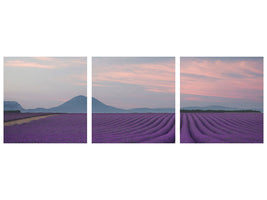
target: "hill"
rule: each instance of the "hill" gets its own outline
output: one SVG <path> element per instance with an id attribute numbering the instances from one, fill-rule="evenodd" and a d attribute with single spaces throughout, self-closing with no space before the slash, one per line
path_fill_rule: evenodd
<path id="1" fill-rule="evenodd" d="M 14 101 L 4 101 L 4 111 L 17 111 L 17 110 L 21 111 L 25 110 L 18 102 Z"/>
<path id="2" fill-rule="evenodd" d="M 242 110 L 238 108 L 224 107 L 226 106 L 212 105 L 211 106 L 201 107 L 196 106 L 192 107 L 182 107 L 181 110 Z"/>
<path id="3" fill-rule="evenodd" d="M 245 109 L 235 108 L 221 106 L 215 105 L 211 105 L 213 106 L 201 107 L 182 107 L 180 110 L 181 113 L 185 113 L 200 112 L 261 112 L 261 111 L 249 109 Z"/>
<path id="4" fill-rule="evenodd" d="M 175 113 L 175 109 L 173 108 L 142 108 L 126 109 L 122 109 L 107 105 L 103 103 L 97 99 L 93 97 L 92 98 L 92 112 L 95 113 Z"/>
<path id="5" fill-rule="evenodd" d="M 126 110 L 117 108 L 115 107 L 109 106 L 105 104 L 93 97 L 92 98 L 92 112 L 95 113 L 122 113 L 126 112 Z"/>
<path id="6" fill-rule="evenodd" d="M 46 109 L 46 108 L 25 109 L 18 103 L 16 101 L 12 101 L 10 104 L 10 101 L 5 101 L 4 104 L 4 111 L 17 110 L 19 110 L 24 113 L 87 113 L 87 97 L 80 95 L 79 95 L 62 104 L 58 106 Z"/>

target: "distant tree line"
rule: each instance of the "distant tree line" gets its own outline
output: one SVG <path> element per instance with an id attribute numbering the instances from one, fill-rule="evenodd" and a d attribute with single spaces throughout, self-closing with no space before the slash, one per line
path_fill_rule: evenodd
<path id="1" fill-rule="evenodd" d="M 21 113 L 21 111 L 19 110 L 6 110 L 3 112 L 8 113 Z"/>

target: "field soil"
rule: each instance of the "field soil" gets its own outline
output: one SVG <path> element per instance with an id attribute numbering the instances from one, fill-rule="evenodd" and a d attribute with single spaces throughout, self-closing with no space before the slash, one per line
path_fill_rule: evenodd
<path id="1" fill-rule="evenodd" d="M 33 117 L 29 117 L 22 119 L 18 119 L 10 121 L 4 122 L 4 126 L 10 126 L 18 124 L 21 124 L 28 123 L 34 120 L 37 120 L 52 116 L 56 115 L 58 114 L 47 114 L 49 115 L 37 116 Z"/>

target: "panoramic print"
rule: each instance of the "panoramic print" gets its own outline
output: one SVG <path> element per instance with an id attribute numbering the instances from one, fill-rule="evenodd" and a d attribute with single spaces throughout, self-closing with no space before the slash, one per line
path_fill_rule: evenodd
<path id="1" fill-rule="evenodd" d="M 180 96 L 181 100 L 180 129 L 180 143 L 263 143 L 263 57 L 181 57 L 180 62 L 180 84 L 181 90 Z"/>
<path id="2" fill-rule="evenodd" d="M 87 143 L 87 61 L 86 57 L 4 57 L 4 143 Z"/>
<path id="3" fill-rule="evenodd" d="M 92 143 L 175 143 L 175 57 L 93 57 L 92 64 L 92 77 L 93 85 L 92 91 L 93 95 L 92 100 Z"/>

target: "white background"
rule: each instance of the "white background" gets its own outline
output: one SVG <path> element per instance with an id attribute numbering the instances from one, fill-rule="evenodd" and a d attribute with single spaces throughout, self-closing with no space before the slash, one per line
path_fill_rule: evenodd
<path id="1" fill-rule="evenodd" d="M 91 56 L 176 56 L 176 144 L 91 144 L 91 101 L 88 101 L 88 144 L 3 144 L 2 136 L 0 142 L 0 198 L 5 200 L 14 199 L 40 200 L 61 199 L 97 199 L 135 200 L 144 199 L 221 200 L 254 199 L 267 200 L 266 190 L 267 150 L 266 144 L 179 144 L 179 60 L 179 56 L 266 56 L 266 6 L 263 1 L 193 1 L 187 0 L 177 1 L 141 1 L 80 0 L 70 1 L 2 0 L 0 4 L 0 51 L 1 60 L 5 56 L 88 56 L 88 100 L 91 96 Z M 3 81 L 1 81 L 1 90 L 3 90 Z M 0 93 L 3 101 L 3 92 Z M 0 114 L 1 124 L 3 120 Z M 3 72 L 1 67 L 1 78 Z"/>

